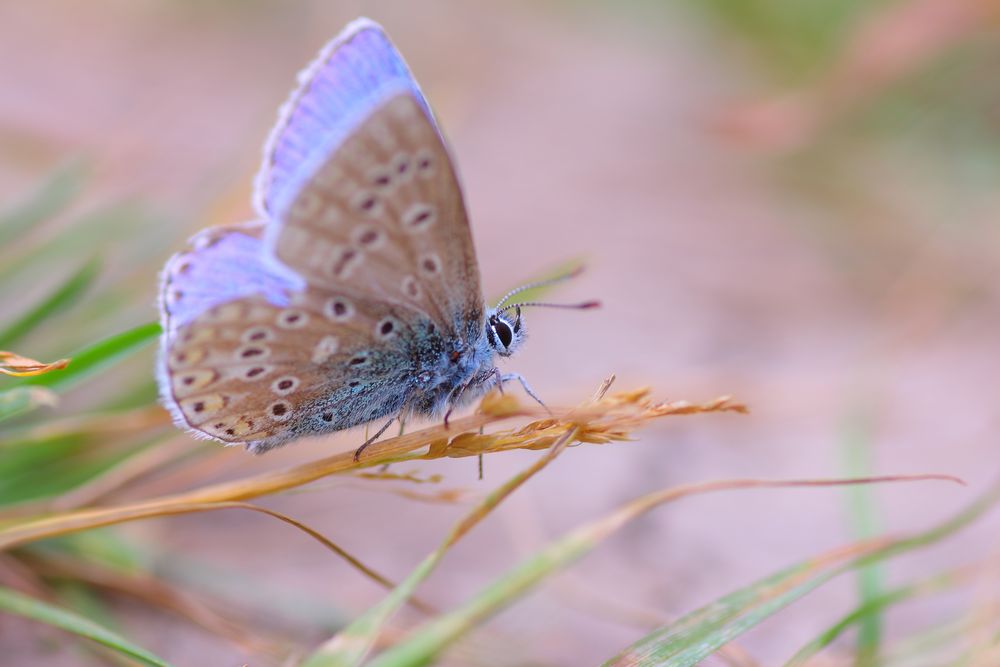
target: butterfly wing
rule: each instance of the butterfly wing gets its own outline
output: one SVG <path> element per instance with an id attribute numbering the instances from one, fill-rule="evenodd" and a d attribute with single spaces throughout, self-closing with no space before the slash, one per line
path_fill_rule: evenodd
<path id="1" fill-rule="evenodd" d="M 210 229 L 193 239 L 192 250 L 174 256 L 168 263 L 163 278 L 164 339 L 159 369 L 161 396 L 179 426 L 227 443 L 244 444 L 257 453 L 301 436 L 343 429 L 400 411 L 413 384 L 407 335 L 427 335 L 411 328 L 424 326 L 411 311 L 376 299 L 357 298 L 356 291 L 318 290 L 299 286 L 268 261 L 261 238 L 263 226 Z"/>
<path id="2" fill-rule="evenodd" d="M 483 330 L 483 305 L 472 241 L 459 186 L 439 131 L 401 58 L 378 27 L 368 22 L 351 27 L 328 47 L 283 112 L 258 182 L 258 203 L 267 215 L 267 223 L 235 229 L 212 230 L 195 238 L 192 250 L 171 259 L 162 281 L 164 337 L 160 366 L 161 392 L 177 423 L 208 437 L 262 451 L 301 436 L 337 430 L 401 412 L 418 383 L 428 381 L 414 361 L 442 354 L 432 342 L 448 339 L 473 343 Z"/>
<path id="3" fill-rule="evenodd" d="M 361 17 L 351 23 L 320 51 L 316 59 L 299 74 L 299 85 L 279 111 L 279 118 L 265 145 L 262 165 L 256 179 L 255 204 L 262 218 L 275 217 L 275 201 L 291 184 L 300 182 L 302 165 L 315 156 L 325 156 L 361 123 L 391 89 L 408 89 L 430 115 L 430 108 L 401 56 L 378 24 Z"/>
<path id="4" fill-rule="evenodd" d="M 259 208 L 275 221 L 266 236 L 277 258 L 316 285 L 333 280 L 370 284 L 386 298 L 416 302 L 445 327 L 467 326 L 462 336 L 478 336 L 482 329 L 482 299 L 477 261 L 460 188 L 442 137 L 428 105 L 407 66 L 380 26 L 366 18 L 353 22 L 321 52 L 318 58 L 300 75 L 301 85 L 285 104 L 265 150 L 264 164 L 258 176 L 256 197 Z M 349 240 L 371 238 L 378 237 L 364 256 L 353 253 Z M 340 261 L 343 276 L 330 274 Z M 411 270 L 401 275 L 401 266 Z"/>
<path id="5" fill-rule="evenodd" d="M 362 294 L 410 306 L 424 313 L 445 330 L 462 338 L 477 337 L 482 330 L 483 304 L 472 240 L 459 187 L 446 151 L 430 121 L 415 98 L 405 91 L 390 95 L 328 159 L 303 178 L 302 186 L 281 202 L 279 220 L 267 229 L 267 239 L 277 259 L 319 289 L 331 285 L 355 287 Z"/>

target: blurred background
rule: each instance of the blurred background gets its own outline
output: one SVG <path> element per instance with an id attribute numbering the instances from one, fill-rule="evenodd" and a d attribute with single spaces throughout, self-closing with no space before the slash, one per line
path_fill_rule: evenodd
<path id="1" fill-rule="evenodd" d="M 4 347 L 43 360 L 66 356 L 86 343 L 155 319 L 158 268 L 196 229 L 250 217 L 250 188 L 264 139 L 300 68 L 351 19 L 364 14 L 383 24 L 413 69 L 444 127 L 463 180 L 488 299 L 570 258 L 585 257 L 588 273 L 559 291 L 559 299 L 600 298 L 605 307 L 590 312 L 528 311 L 529 342 L 505 367 L 523 373 L 547 403 L 571 405 L 583 400 L 612 372 L 622 390 L 648 384 L 661 398 L 700 401 L 728 394 L 751 406 L 751 415 L 709 415 L 659 422 L 631 443 L 576 447 L 515 495 L 455 549 L 420 594 L 446 610 L 555 536 L 644 492 L 679 483 L 736 477 L 794 478 L 938 472 L 964 477 L 969 488 L 937 483 L 875 487 L 864 493 L 865 512 L 851 511 L 860 496 L 837 489 L 738 492 L 690 499 L 638 521 L 558 579 L 495 619 L 454 656 L 454 665 L 582 665 L 608 658 L 650 629 L 786 565 L 872 533 L 917 531 L 949 516 L 995 481 L 1000 381 L 1000 194 L 1000 3 L 995 0 L 644 0 L 571 2 L 124 0 L 0 3 L 0 203 L 13 208 L 45 184 L 67 201 L 42 224 L 0 246 L 1 314 L 9 321 L 76 272 L 95 266 L 90 299 Z M 297 637 L 305 647 L 379 599 L 383 591 L 305 536 L 264 516 L 221 512 L 152 520 L 79 536 L 73 552 L 99 556 L 113 545 L 135 563 L 183 587 L 226 598 L 261 626 Z M 518 452 L 487 457 L 483 483 L 471 458 L 405 465 L 403 472 L 444 476 L 438 485 L 337 480 L 265 502 L 317 529 L 397 580 L 437 545 L 465 507 L 538 456 Z M 46 417 L 60 420 L 105 400 L 144 418 L 143 475 L 74 504 L 117 503 L 290 465 L 358 446 L 359 432 L 301 443 L 259 458 L 190 440 L 164 424 L 152 401 L 152 349 L 84 392 L 70 392 Z M 117 423 L 33 450 L 13 473 L 0 448 L 0 498 L 11 515 L 67 506 L 52 499 L 85 486 L 96 474 L 95 447 L 111 446 L 128 424 Z M 179 665 L 281 665 L 272 657 L 126 595 L 92 597 L 129 637 Z M 779 663 L 857 602 L 858 579 L 848 574 L 741 637 L 740 646 L 763 665 Z M 895 608 L 883 628 L 887 644 L 978 613 L 996 631 L 996 572 L 973 583 Z M 995 556 L 1000 520 L 994 515 L 938 546 L 888 563 L 881 575 L 888 584 Z M 3 664 L 80 665 L 81 651 L 60 633 L 26 621 L 0 616 Z M 44 262 L 18 264 L 28 251 L 48 253 Z M 832 648 L 830 664 L 853 647 L 849 639 Z M 53 587 L 64 602 L 81 592 Z"/>

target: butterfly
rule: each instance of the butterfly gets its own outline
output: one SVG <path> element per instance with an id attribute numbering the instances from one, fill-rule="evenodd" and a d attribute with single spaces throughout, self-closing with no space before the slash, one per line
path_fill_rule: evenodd
<path id="1" fill-rule="evenodd" d="M 495 360 L 515 353 L 526 335 L 520 307 L 551 304 L 507 304 L 512 297 L 535 284 L 511 291 L 492 309 L 484 303 L 473 242 L 459 183 L 444 140 L 428 104 L 402 58 L 378 24 L 359 18 L 344 29 L 299 76 L 299 87 L 283 107 L 265 147 L 263 163 L 256 180 L 254 202 L 259 219 L 246 224 L 206 229 L 189 240 L 189 248 L 167 260 L 161 279 L 160 307 L 163 330 L 158 366 L 159 393 L 177 425 L 199 435 L 261 453 L 301 437 L 328 433 L 388 418 L 384 426 L 357 451 L 357 455 L 395 420 L 411 415 L 438 417 L 512 379 L 538 400 L 520 374 L 499 372 Z M 595 301 L 566 307 L 593 307 Z"/>

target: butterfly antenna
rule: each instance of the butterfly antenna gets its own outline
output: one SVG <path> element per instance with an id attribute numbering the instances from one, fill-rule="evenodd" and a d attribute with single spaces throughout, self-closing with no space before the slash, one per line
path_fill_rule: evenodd
<path id="1" fill-rule="evenodd" d="M 566 304 L 542 302 L 524 302 L 508 305 L 496 311 L 498 313 L 502 313 L 514 308 L 529 307 L 544 307 L 568 309 L 588 309 L 600 307 L 601 302 L 594 300 L 573 304 Z"/>
<path id="2" fill-rule="evenodd" d="M 582 266 L 567 273 L 543 280 L 526 284 L 512 290 L 505 295 L 495 306 L 499 313 L 509 309 L 511 306 L 501 309 L 502 306 L 512 297 L 527 290 L 546 286 L 574 278 L 584 271 Z"/>

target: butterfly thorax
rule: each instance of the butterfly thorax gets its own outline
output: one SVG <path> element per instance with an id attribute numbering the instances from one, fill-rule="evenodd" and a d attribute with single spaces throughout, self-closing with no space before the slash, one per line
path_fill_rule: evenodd
<path id="1" fill-rule="evenodd" d="M 481 327 L 473 336 L 469 330 L 464 336 L 431 334 L 414 337 L 411 343 L 412 352 L 419 361 L 414 367 L 412 395 L 407 402 L 410 412 L 427 417 L 438 417 L 449 409 L 469 402 L 482 394 L 493 385 L 495 373 L 495 351 L 489 343 L 485 327 Z"/>

